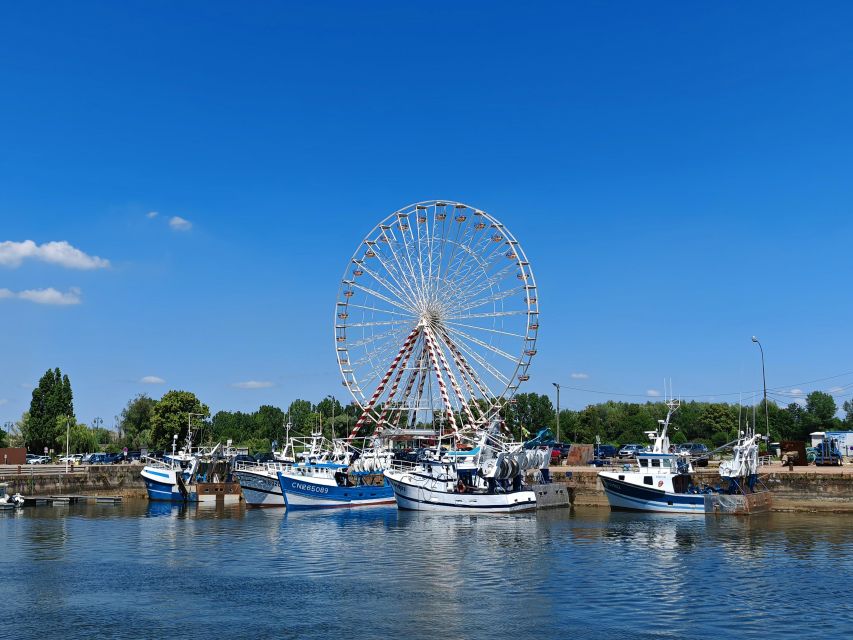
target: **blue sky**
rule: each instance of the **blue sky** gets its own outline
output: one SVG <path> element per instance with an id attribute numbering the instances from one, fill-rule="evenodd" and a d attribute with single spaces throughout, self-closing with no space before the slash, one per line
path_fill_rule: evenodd
<path id="1" fill-rule="evenodd" d="M 527 391 L 552 392 L 551 383 L 646 397 L 671 376 L 676 393 L 714 395 L 761 388 L 760 361 L 749 336 L 759 334 L 766 349 L 768 385 L 783 390 L 832 389 L 840 402 L 853 396 L 853 299 L 850 294 L 853 176 L 853 41 L 848 36 L 853 10 L 847 3 L 530 3 L 223 3 L 87 3 L 5 4 L 0 11 L 0 240 L 11 244 L 0 250 L 0 422 L 19 418 L 43 370 L 57 365 L 71 376 L 79 419 L 112 418 L 136 392 L 158 396 L 170 388 L 191 389 L 214 409 L 243 409 L 333 393 L 346 401 L 335 362 L 331 320 L 340 277 L 358 243 L 379 219 L 413 201 L 444 197 L 480 207 L 503 221 L 523 243 L 538 279 L 542 328 Z M 562 405 L 577 408 L 609 396 L 563 389 Z"/>

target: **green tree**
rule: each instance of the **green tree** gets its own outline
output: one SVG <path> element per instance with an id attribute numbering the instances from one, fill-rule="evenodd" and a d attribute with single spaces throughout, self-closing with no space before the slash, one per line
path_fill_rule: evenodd
<path id="1" fill-rule="evenodd" d="M 699 415 L 695 431 L 693 435 L 698 438 L 711 439 L 717 447 L 724 444 L 730 440 L 733 432 L 736 432 L 738 427 L 736 417 L 728 409 L 727 405 L 716 403 L 706 405 Z"/>
<path id="2" fill-rule="evenodd" d="M 151 442 L 151 421 L 156 401 L 145 394 L 140 394 L 131 399 L 123 410 L 118 421 L 118 426 L 126 445 L 131 449 L 138 449 L 149 446 Z"/>
<path id="3" fill-rule="evenodd" d="M 151 417 L 151 442 L 153 447 L 157 449 L 166 449 L 171 446 L 173 436 L 177 435 L 178 446 L 182 447 L 187 434 L 189 413 L 199 414 L 203 420 L 210 416 L 209 408 L 198 400 L 194 393 L 184 391 L 170 390 L 154 406 Z M 194 416 L 194 420 L 198 421 L 198 416 Z"/>
<path id="4" fill-rule="evenodd" d="M 853 400 L 849 401 L 845 401 L 843 404 L 843 409 L 846 414 L 844 422 L 846 427 L 849 429 L 853 428 Z"/>
<path id="5" fill-rule="evenodd" d="M 45 372 L 32 393 L 26 439 L 26 447 L 33 452 L 41 452 L 44 447 L 53 447 L 58 438 L 57 418 L 61 416 L 73 416 L 73 396 L 69 379 L 67 375 L 63 376 L 59 368 Z"/>
<path id="6" fill-rule="evenodd" d="M 804 426 L 808 431 L 801 436 L 805 439 L 812 431 L 825 431 L 837 429 L 840 425 L 840 421 L 836 418 L 837 406 L 833 397 L 827 393 L 819 391 L 813 391 L 807 396 L 806 402 Z"/>
<path id="7" fill-rule="evenodd" d="M 8 441 L 8 439 L 6 431 L 2 429 L 0 429 L 0 448 L 4 448 L 9 446 Z"/>

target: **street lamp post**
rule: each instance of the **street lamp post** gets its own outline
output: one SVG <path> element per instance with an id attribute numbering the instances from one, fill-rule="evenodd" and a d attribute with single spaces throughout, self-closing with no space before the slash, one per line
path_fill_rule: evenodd
<path id="1" fill-rule="evenodd" d="M 767 401 L 767 393 L 764 358 L 763 348 L 760 342 L 756 336 L 752 336 L 752 342 L 757 344 L 759 347 L 761 355 L 762 370 L 763 390 L 766 427 L 766 432 L 768 439 L 768 447 L 770 438 L 769 429 L 769 413 Z"/>
<path id="2" fill-rule="evenodd" d="M 557 397 L 556 408 L 556 418 L 557 438 L 557 442 L 560 442 L 560 384 L 556 383 L 552 383 L 555 388 L 556 388 L 557 392 L 556 399 Z"/>

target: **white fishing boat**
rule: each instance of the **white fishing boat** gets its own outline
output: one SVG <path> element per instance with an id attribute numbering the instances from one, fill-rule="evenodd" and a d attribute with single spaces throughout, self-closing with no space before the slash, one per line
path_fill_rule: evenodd
<path id="1" fill-rule="evenodd" d="M 331 450 L 313 447 L 296 456 L 301 461 L 292 465 L 284 465 L 277 473 L 280 489 L 287 508 L 293 510 L 368 506 L 394 503 L 393 491 L 382 475 L 385 468 L 392 460 L 392 452 L 383 446 L 377 438 L 370 447 L 359 449 L 344 441 L 338 440 L 333 441 Z"/>
<path id="2" fill-rule="evenodd" d="M 660 420 L 658 430 L 647 433 L 653 441 L 652 447 L 636 454 L 636 464 L 616 471 L 602 471 L 598 473 L 611 509 L 676 513 L 705 513 L 705 497 L 695 488 L 692 479 L 693 469 L 688 455 L 671 452 L 668 433 L 671 419 L 680 404 L 678 400 L 672 399 L 667 402 L 668 412 L 665 420 Z"/>
<path id="3" fill-rule="evenodd" d="M 161 457 L 147 456 L 143 458 L 144 466 L 141 473 L 150 500 L 177 502 L 231 502 L 240 500 L 239 484 L 228 481 L 229 470 L 227 463 L 230 452 L 223 452 L 221 443 L 211 447 L 192 447 L 193 434 L 191 422 L 192 413 L 188 420 L 188 429 L 184 448 L 177 451 L 177 435 L 173 438 L 172 452 Z"/>
<path id="4" fill-rule="evenodd" d="M 12 510 L 24 506 L 24 499 L 19 492 L 11 496 L 8 493 L 8 483 L 0 483 L 0 510 Z"/>
<path id="5" fill-rule="evenodd" d="M 232 474 L 241 487 L 242 495 L 248 506 L 257 507 L 282 507 L 286 506 L 277 475 L 279 471 L 289 465 L 281 462 L 255 463 L 241 461 L 234 464 Z"/>
<path id="6" fill-rule="evenodd" d="M 446 451 L 439 449 L 427 452 L 416 462 L 397 461 L 383 473 L 393 489 L 398 508 L 406 510 L 494 513 L 507 513 L 536 509 L 536 493 L 524 484 L 526 470 L 546 468 L 550 455 L 550 447 L 524 448 L 523 443 L 510 443 L 501 438 L 497 425 L 476 435 L 473 448 Z"/>

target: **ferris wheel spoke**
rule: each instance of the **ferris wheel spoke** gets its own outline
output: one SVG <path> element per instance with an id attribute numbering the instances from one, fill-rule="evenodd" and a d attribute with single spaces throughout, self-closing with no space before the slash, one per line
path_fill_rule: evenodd
<path id="1" fill-rule="evenodd" d="M 383 231 L 383 234 L 387 241 L 388 251 L 399 267 L 399 270 L 383 258 L 384 248 L 380 247 L 375 253 L 376 257 L 380 264 L 399 287 L 401 291 L 406 292 L 405 298 L 413 309 L 417 307 L 416 302 L 417 295 L 408 279 L 408 275 L 404 273 L 397 254 L 391 246 L 391 241 Z"/>
<path id="2" fill-rule="evenodd" d="M 362 309 L 362 310 L 399 316 L 404 316 L 414 322 L 416 322 L 416 317 L 410 310 L 405 313 L 394 311 L 386 308 L 362 305 L 355 303 L 348 303 L 347 307 Z"/>
<path id="3" fill-rule="evenodd" d="M 467 324 L 454 321 L 448 321 L 446 322 L 448 330 L 462 333 L 459 329 L 454 329 L 451 327 L 463 327 L 478 331 L 484 331 L 490 333 L 510 336 L 514 338 L 523 339 L 527 338 L 527 335 L 493 328 Z"/>
<path id="4" fill-rule="evenodd" d="M 439 335 L 440 339 L 446 344 L 454 360 L 457 367 L 470 390 L 472 399 L 476 397 L 472 385 L 476 388 L 486 401 L 490 403 L 494 401 L 494 396 L 488 391 L 488 386 L 484 384 L 456 345 L 450 338 L 446 332 L 441 332 Z"/>
<path id="5" fill-rule="evenodd" d="M 409 313 L 413 313 L 413 310 L 407 307 L 403 304 L 394 300 L 375 290 L 360 284 L 357 282 L 352 282 L 349 286 L 360 290 L 367 294 L 375 297 L 386 302 L 391 305 Z"/>
<path id="6" fill-rule="evenodd" d="M 478 309 L 486 305 L 490 304 L 494 305 L 515 295 L 520 295 L 521 291 L 517 289 L 508 289 L 497 292 L 485 297 L 478 298 L 474 300 L 463 300 L 453 306 L 451 310 L 455 313 L 461 313 Z"/>
<path id="7" fill-rule="evenodd" d="M 499 311 L 484 313 L 476 313 L 457 316 L 448 316 L 448 320 L 459 320 L 483 318 L 490 318 L 529 315 L 529 310 L 523 309 L 525 310 Z"/>
<path id="8" fill-rule="evenodd" d="M 493 273 L 489 273 L 489 269 L 495 265 L 500 265 L 500 261 L 496 259 L 493 263 L 485 262 L 474 266 L 462 276 L 463 287 L 459 294 L 466 298 L 470 298 L 504 280 L 509 273 L 516 267 L 514 263 L 505 264 Z M 476 266 L 480 266 L 479 277 L 475 278 L 471 277 L 472 271 Z"/>
<path id="9" fill-rule="evenodd" d="M 386 269 L 389 275 L 395 282 L 396 286 L 391 285 L 387 280 L 383 278 L 375 271 L 370 268 L 366 264 L 362 263 L 360 267 L 363 271 L 367 272 L 375 281 L 381 284 L 400 301 L 414 307 L 414 302 L 402 286 L 398 284 L 394 274 Z M 379 252 L 375 252 L 377 260 L 382 260 L 379 256 Z"/>
<path id="10" fill-rule="evenodd" d="M 385 225 L 382 229 L 382 234 L 386 239 L 389 250 L 392 254 L 399 268 L 402 277 L 408 283 L 408 287 L 412 293 L 413 299 L 416 303 L 419 299 L 417 284 L 418 280 L 410 254 L 406 245 L 404 229 L 400 229 L 400 239 L 397 239 L 397 234 L 389 225 Z M 408 267 L 408 271 L 404 270 L 404 265 Z M 397 224 L 401 224 L 399 217 Z M 388 233 L 390 230 L 390 237 Z"/>
<path id="11" fill-rule="evenodd" d="M 410 327 L 412 323 L 411 319 L 399 319 L 397 320 L 374 321 L 360 322 L 353 322 L 346 325 L 347 328 L 362 328 L 366 327 L 389 326 L 404 324 Z"/>
<path id="12" fill-rule="evenodd" d="M 502 373 L 492 365 L 475 350 L 471 347 L 463 340 L 456 336 L 455 343 L 460 349 L 464 353 L 479 365 L 483 369 L 501 383 L 508 386 L 511 379 Z"/>
<path id="13" fill-rule="evenodd" d="M 447 327 L 447 330 L 455 336 L 463 338 L 480 346 L 481 347 L 509 360 L 510 362 L 517 363 L 519 359 L 518 357 L 475 337 L 460 330 Z M 497 332 L 501 334 L 506 332 Z"/>

